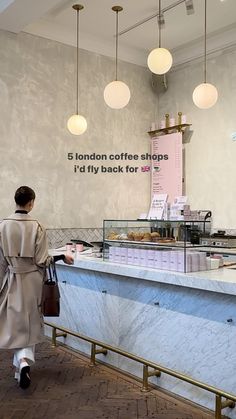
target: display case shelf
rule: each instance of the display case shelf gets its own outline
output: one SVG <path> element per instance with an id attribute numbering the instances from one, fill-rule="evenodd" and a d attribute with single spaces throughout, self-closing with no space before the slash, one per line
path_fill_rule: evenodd
<path id="1" fill-rule="evenodd" d="M 103 256 L 104 260 L 114 262 L 134 265 L 139 266 L 183 272 L 189 272 L 203 270 L 207 270 L 207 254 L 200 242 L 200 238 L 201 234 L 210 234 L 211 226 L 211 219 L 205 220 L 104 220 L 103 225 Z"/>
<path id="2" fill-rule="evenodd" d="M 165 248 L 163 247 L 169 248 L 174 246 L 175 247 L 183 248 L 184 247 L 191 249 L 189 248 L 195 248 L 197 247 L 202 248 L 207 247 L 200 244 L 193 244 L 190 242 L 176 241 L 178 242 L 172 241 L 156 241 L 158 242 L 142 241 L 118 240 L 106 239 L 105 242 L 110 244 L 111 245 L 118 243 L 122 246 L 128 245 L 133 246 L 137 246 L 135 245 L 141 246 L 145 246 L 160 248 Z"/>

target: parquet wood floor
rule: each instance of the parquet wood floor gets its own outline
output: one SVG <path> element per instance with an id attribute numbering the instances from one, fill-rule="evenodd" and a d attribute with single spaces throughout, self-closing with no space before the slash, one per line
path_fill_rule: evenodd
<path id="1" fill-rule="evenodd" d="M 36 363 L 31 369 L 32 384 L 27 390 L 20 389 L 14 379 L 11 365 L 12 351 L 0 351 L 0 419 L 209 419 L 215 417 L 212 413 L 194 406 L 158 390 L 153 390 L 148 393 L 142 393 L 140 384 L 133 379 L 100 364 L 95 367 L 90 367 L 88 359 L 61 346 L 52 349 L 48 340 L 37 346 Z"/>

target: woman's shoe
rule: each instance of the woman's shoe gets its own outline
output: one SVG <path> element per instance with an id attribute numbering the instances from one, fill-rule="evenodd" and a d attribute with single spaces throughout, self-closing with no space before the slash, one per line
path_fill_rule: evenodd
<path id="1" fill-rule="evenodd" d="M 31 382 L 29 372 L 30 374 L 30 367 L 27 362 L 22 362 L 20 365 L 20 371 L 19 376 L 20 374 L 19 381 L 19 386 L 23 389 L 25 389 L 29 387 Z"/>

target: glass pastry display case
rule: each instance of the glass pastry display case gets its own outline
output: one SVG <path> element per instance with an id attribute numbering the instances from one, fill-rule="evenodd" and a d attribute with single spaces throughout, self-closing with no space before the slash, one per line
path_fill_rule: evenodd
<path id="1" fill-rule="evenodd" d="M 162 220 L 104 220 L 103 225 L 103 256 L 104 260 L 121 264 L 135 265 L 137 266 L 183 272 L 191 272 L 210 269 L 206 250 L 200 243 L 200 239 L 203 234 L 205 236 L 210 235 L 211 225 L 211 219 L 202 221 L 196 220 L 187 221 L 183 220 L 170 221 Z"/>

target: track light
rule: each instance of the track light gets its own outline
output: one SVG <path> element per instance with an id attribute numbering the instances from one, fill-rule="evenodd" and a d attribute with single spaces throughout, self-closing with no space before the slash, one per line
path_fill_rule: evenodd
<path id="1" fill-rule="evenodd" d="M 195 14 L 194 13 L 194 9 L 193 0 L 185 0 L 185 3 L 187 15 Z"/>
<path id="2" fill-rule="evenodd" d="M 157 17 L 158 21 L 158 25 L 160 28 L 164 28 L 165 24 L 164 13 L 161 12 L 159 16 Z"/>

